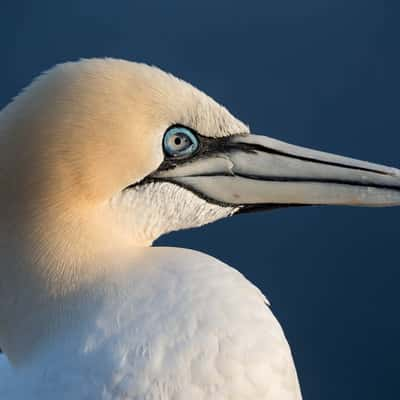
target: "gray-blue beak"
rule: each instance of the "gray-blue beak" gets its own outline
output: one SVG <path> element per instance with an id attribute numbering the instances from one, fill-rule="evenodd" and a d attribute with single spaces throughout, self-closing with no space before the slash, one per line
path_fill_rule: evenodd
<path id="1" fill-rule="evenodd" d="M 236 135 L 228 138 L 207 140 L 220 141 L 219 145 L 207 146 L 196 157 L 156 171 L 150 178 L 169 181 L 182 186 L 213 202 L 247 208 L 266 208 L 297 205 L 342 205 L 365 206 L 393 206 L 400 205 L 400 170 L 288 144 L 268 137 L 256 135 Z"/>

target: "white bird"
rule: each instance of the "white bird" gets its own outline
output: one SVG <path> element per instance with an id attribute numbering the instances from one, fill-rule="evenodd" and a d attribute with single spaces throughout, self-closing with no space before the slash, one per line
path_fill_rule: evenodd
<path id="1" fill-rule="evenodd" d="M 5 354 L 0 362 L 0 399 L 15 400 L 83 399 L 118 400 L 299 400 L 301 395 L 289 346 L 262 293 L 235 270 L 210 256 L 186 249 L 151 247 L 152 242 L 161 235 L 174 230 L 198 226 L 245 211 L 294 205 L 325 204 L 376 205 L 400 205 L 400 171 L 395 169 L 293 146 L 267 137 L 250 134 L 248 127 L 203 93 L 186 83 L 154 67 L 115 59 L 94 59 L 59 65 L 37 79 L 0 112 L 0 220 L 1 277 L 0 284 L 0 346 Z"/>

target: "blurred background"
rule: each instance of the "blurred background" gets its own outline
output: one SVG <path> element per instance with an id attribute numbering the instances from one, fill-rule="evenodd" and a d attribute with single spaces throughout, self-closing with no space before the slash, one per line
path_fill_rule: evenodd
<path id="1" fill-rule="evenodd" d="M 2 0 L 0 18 L 0 108 L 4 105 L 37 75 L 57 63 L 87 57 L 117 57 L 154 64 L 194 84 L 228 107 L 234 114 L 250 125 L 254 133 L 262 133 L 297 144 L 400 167 L 399 147 L 400 141 L 398 40 L 400 28 L 384 0 L 294 0 L 233 2 L 228 0 L 174 1 L 111 1 L 102 0 L 36 1 Z M 267 295 L 292 347 L 304 396 L 306 400 L 389 399 L 397 397 L 399 392 L 400 325 L 399 320 L 399 257 L 400 209 L 314 208 L 280 210 L 262 214 L 241 215 L 200 229 L 174 233 L 160 239 L 156 244 L 193 248 L 209 253 L 240 270 Z"/>

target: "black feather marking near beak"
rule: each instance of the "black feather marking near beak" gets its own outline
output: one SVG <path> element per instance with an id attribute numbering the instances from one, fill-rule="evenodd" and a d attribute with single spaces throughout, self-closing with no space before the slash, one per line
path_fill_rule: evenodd
<path id="1" fill-rule="evenodd" d="M 130 185 L 126 189 L 152 182 L 169 182 L 191 191 L 198 196 L 211 203 L 236 208 L 238 213 L 310 205 L 350 205 L 381 206 L 400 205 L 400 170 L 292 145 L 263 136 L 247 134 L 216 138 L 207 137 L 197 134 L 199 147 L 195 154 L 183 159 L 166 156 L 158 169 L 137 184 Z"/>

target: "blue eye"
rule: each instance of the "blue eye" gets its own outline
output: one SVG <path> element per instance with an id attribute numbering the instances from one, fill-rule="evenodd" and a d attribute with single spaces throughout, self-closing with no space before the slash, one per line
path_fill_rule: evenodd
<path id="1" fill-rule="evenodd" d="M 165 134 L 163 141 L 163 145 L 165 153 L 169 156 L 179 158 L 183 158 L 188 157 L 195 153 L 199 146 L 199 142 L 195 135 L 188 129 L 183 127 L 173 127 L 169 128 Z"/>

